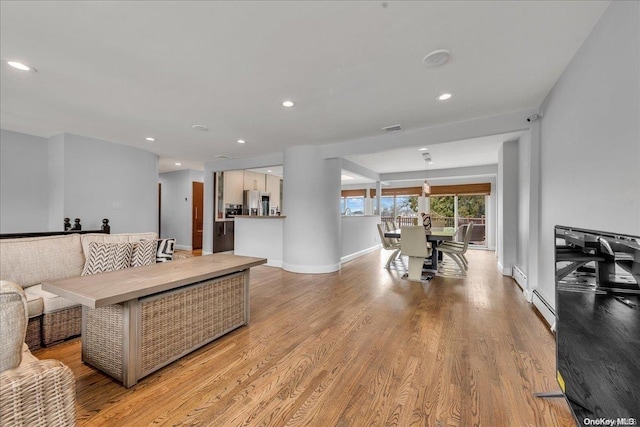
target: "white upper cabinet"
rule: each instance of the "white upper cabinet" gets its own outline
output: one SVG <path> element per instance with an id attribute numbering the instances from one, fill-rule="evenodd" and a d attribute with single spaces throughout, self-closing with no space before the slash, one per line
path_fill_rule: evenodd
<path id="1" fill-rule="evenodd" d="M 256 190 L 264 192 L 265 190 L 265 174 L 255 172 L 246 170 L 244 172 L 244 190 Z"/>
<path id="2" fill-rule="evenodd" d="M 280 210 L 280 186 L 281 178 L 271 175 L 266 175 L 266 191 L 270 193 L 270 199 L 271 207 L 278 207 L 278 210 Z"/>
<path id="3" fill-rule="evenodd" d="M 224 200 L 225 204 L 243 204 L 244 175 L 242 170 L 232 170 L 224 172 Z"/>

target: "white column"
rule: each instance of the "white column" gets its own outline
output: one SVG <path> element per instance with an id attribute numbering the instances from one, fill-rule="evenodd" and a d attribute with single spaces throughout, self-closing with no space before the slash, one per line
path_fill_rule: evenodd
<path id="1" fill-rule="evenodd" d="M 372 215 L 373 213 L 373 205 L 372 200 L 370 197 L 370 190 L 368 186 L 365 189 L 364 210 L 364 214 L 367 215 Z"/>
<path id="2" fill-rule="evenodd" d="M 498 266 L 503 275 L 511 276 L 513 266 L 516 262 L 518 226 L 518 145 L 517 141 L 504 142 L 499 151 L 497 200 L 498 218 L 497 248 Z"/>
<path id="3" fill-rule="evenodd" d="M 377 209 L 378 215 L 382 216 L 381 215 L 381 198 L 382 186 L 381 181 L 376 181 L 376 194 L 375 205 Z"/>
<path id="4" fill-rule="evenodd" d="M 429 214 L 430 212 L 430 198 L 422 195 L 420 195 L 418 199 L 419 200 L 419 204 L 418 213 L 425 212 L 423 213 Z"/>
<path id="5" fill-rule="evenodd" d="M 282 215 L 286 215 L 283 234 L 283 269 L 293 272 L 304 273 L 326 273 L 340 270 L 341 249 L 340 204 L 341 176 L 341 162 L 339 158 L 326 159 L 322 157 L 320 148 L 313 146 L 300 146 L 290 148 L 284 151 L 284 169 L 283 186 L 285 210 Z"/>

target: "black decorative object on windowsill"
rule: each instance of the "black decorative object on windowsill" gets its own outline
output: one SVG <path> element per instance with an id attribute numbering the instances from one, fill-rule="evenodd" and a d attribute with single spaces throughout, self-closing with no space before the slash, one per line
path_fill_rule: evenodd
<path id="1" fill-rule="evenodd" d="M 92 230 L 82 230 L 79 218 L 76 218 L 72 226 L 69 218 L 64 218 L 64 230 L 62 231 L 29 232 L 15 233 L 6 233 L 0 234 L 0 239 L 22 238 L 33 237 L 41 237 L 74 234 L 82 234 L 95 233 L 110 234 L 110 229 L 109 220 L 105 218 L 102 221 L 102 225 L 100 229 Z"/>
<path id="2" fill-rule="evenodd" d="M 106 218 L 102 220 L 103 225 L 101 227 L 102 232 L 106 234 L 110 234 L 110 230 L 109 219 Z"/>

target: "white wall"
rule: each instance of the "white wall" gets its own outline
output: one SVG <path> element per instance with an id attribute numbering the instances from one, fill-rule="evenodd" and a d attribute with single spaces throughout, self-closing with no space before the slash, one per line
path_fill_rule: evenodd
<path id="1" fill-rule="evenodd" d="M 47 139 L 39 137 L 0 129 L 0 233 L 36 231 L 48 231 L 48 154 Z M 63 224 L 63 218 L 58 218 L 57 230 L 62 230 Z"/>
<path id="2" fill-rule="evenodd" d="M 497 184 L 497 206 L 498 210 L 497 215 L 498 226 L 497 233 L 497 248 L 498 268 L 503 275 L 511 275 L 513 266 L 516 262 L 518 235 L 518 141 L 504 142 L 499 151 L 499 158 Z"/>
<path id="3" fill-rule="evenodd" d="M 82 218 L 83 229 L 99 229 L 103 218 L 109 218 L 112 233 L 157 231 L 158 205 L 157 187 L 158 177 L 158 156 L 150 152 L 124 145 L 71 134 L 64 134 L 64 169 L 60 172 L 64 178 L 64 216 L 71 218 Z"/>
<path id="4" fill-rule="evenodd" d="M 518 142 L 518 173 L 517 178 L 518 196 L 517 227 L 517 250 L 515 264 L 525 275 L 528 271 L 529 230 L 530 210 L 530 205 L 531 169 L 530 165 L 531 153 L 531 135 L 529 131 L 521 136 Z"/>
<path id="5" fill-rule="evenodd" d="M 59 134 L 49 139 L 48 144 L 48 177 L 49 193 L 48 220 L 49 230 L 53 231 L 62 229 L 59 224 L 61 218 L 65 218 L 65 182 L 64 169 L 65 165 L 64 134 Z M 73 224 L 74 218 L 80 218 L 76 216 L 74 217 L 69 217 Z"/>
<path id="6" fill-rule="evenodd" d="M 119 144 L 71 134 L 57 135 L 47 140 L 32 136 L 2 130 L 2 231 L 31 231 L 62 230 L 64 217 L 81 218 L 83 229 L 100 229 L 103 218 L 110 218 L 111 233 L 157 231 L 157 206 L 158 156 L 150 152 Z M 29 188 L 20 194 L 13 188 L 21 182 L 29 183 Z M 38 229 L 23 230 L 26 221 L 36 221 Z M 36 148 L 41 142 L 43 148 Z M 33 217 L 33 212 L 40 212 Z M 28 218 L 24 220 L 20 216 Z"/>
<path id="7" fill-rule="evenodd" d="M 540 244 L 536 287 L 551 304 L 555 304 L 554 289 L 553 227 L 557 224 L 640 235 L 640 2 L 612 2 L 540 107 L 544 115 L 540 121 L 540 203 L 537 207 L 540 219 L 539 240 Z"/>
<path id="8" fill-rule="evenodd" d="M 203 172 L 192 170 L 183 170 L 172 172 L 167 172 L 159 174 L 159 180 L 161 184 L 161 229 L 160 233 L 163 238 L 176 238 L 176 246 L 180 249 L 190 250 L 192 247 L 192 217 L 193 195 L 193 182 L 203 182 Z"/>
<path id="9" fill-rule="evenodd" d="M 234 219 L 234 254 L 237 255 L 267 258 L 267 266 L 282 267 L 283 261 L 283 234 L 285 217 L 258 217 L 246 218 L 238 217 Z"/>
<path id="10" fill-rule="evenodd" d="M 341 246 L 342 250 L 341 257 L 341 262 L 343 263 L 358 257 L 379 248 L 381 243 L 376 225 L 380 223 L 380 216 L 341 216 Z"/>

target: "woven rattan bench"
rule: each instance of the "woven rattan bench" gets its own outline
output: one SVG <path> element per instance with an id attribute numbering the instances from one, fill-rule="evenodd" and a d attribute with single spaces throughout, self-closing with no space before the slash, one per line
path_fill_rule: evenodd
<path id="1" fill-rule="evenodd" d="M 43 283 L 43 289 L 82 304 L 82 358 L 84 362 L 106 373 L 129 387 L 135 385 L 138 380 L 238 327 L 249 323 L 249 268 L 266 263 L 266 259 L 222 254 L 215 254 L 169 262 L 52 282 Z"/>

